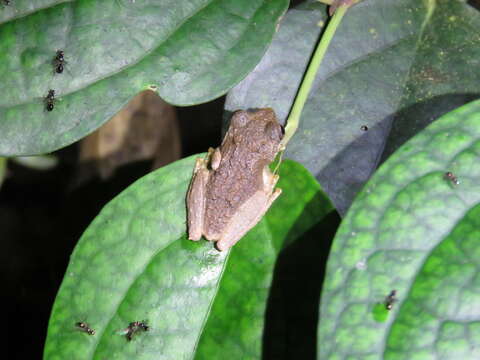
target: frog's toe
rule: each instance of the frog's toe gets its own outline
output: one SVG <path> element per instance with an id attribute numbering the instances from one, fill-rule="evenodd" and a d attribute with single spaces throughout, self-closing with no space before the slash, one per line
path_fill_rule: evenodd
<path id="1" fill-rule="evenodd" d="M 215 243 L 215 247 L 218 251 L 222 251 L 227 250 L 233 245 L 224 240 L 220 240 L 216 242 Z"/>
<path id="2" fill-rule="evenodd" d="M 188 234 L 188 239 L 191 240 L 196 241 L 200 240 L 202 233 L 201 235 L 201 231 L 189 231 Z"/>

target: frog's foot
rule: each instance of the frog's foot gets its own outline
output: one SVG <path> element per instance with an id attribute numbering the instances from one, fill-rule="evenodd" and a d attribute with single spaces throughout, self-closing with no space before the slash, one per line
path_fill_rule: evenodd
<path id="1" fill-rule="evenodd" d="M 221 153 L 219 148 L 214 149 L 212 153 L 211 151 L 210 153 L 211 147 L 209 151 L 210 159 L 211 159 L 210 162 L 211 169 L 216 170 L 217 170 L 220 164 L 221 160 Z"/>

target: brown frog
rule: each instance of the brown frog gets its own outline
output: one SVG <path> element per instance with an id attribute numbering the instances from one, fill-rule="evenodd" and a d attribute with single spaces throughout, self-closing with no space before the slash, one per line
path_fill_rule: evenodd
<path id="1" fill-rule="evenodd" d="M 256 225 L 274 201 L 281 194 L 281 189 L 274 189 L 279 177 L 271 173 L 268 166 L 274 159 L 280 148 L 284 132 L 283 127 L 278 123 L 274 111 L 269 108 L 250 111 L 238 111 L 234 113 L 228 130 L 220 147 L 216 149 L 210 149 L 206 159 L 197 159 L 193 176 L 187 196 L 188 220 L 188 234 L 190 240 L 199 240 L 202 235 L 209 240 L 216 241 L 216 248 L 221 251 L 230 248 L 249 230 Z"/>

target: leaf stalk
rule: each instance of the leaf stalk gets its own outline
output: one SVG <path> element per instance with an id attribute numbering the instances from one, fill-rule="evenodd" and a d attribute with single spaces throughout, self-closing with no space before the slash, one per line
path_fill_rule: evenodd
<path id="1" fill-rule="evenodd" d="M 341 4 L 336 10 L 332 18 L 328 23 L 326 28 L 315 51 L 301 84 L 288 118 L 285 130 L 285 135 L 282 141 L 282 147 L 285 148 L 287 144 L 296 132 L 298 128 L 301 115 L 320 65 L 323 59 L 331 41 L 346 12 L 351 5 L 347 4 Z"/>

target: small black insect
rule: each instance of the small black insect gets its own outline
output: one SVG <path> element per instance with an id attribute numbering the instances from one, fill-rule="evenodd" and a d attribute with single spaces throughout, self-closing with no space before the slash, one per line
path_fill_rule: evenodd
<path id="1" fill-rule="evenodd" d="M 362 125 L 360 129 L 363 131 L 368 131 L 369 129 L 367 125 L 363 125 L 363 127 Z"/>
<path id="2" fill-rule="evenodd" d="M 385 308 L 388 310 L 392 310 L 394 303 L 398 301 L 397 297 L 396 299 L 396 295 L 397 291 L 396 290 L 392 290 L 389 295 L 385 298 Z"/>
<path id="3" fill-rule="evenodd" d="M 460 182 L 456 176 L 451 172 L 446 172 L 444 176 L 445 178 L 446 179 L 450 181 L 453 185 L 459 185 L 460 183 Z"/>
<path id="4" fill-rule="evenodd" d="M 136 325 L 140 327 L 142 330 L 147 331 L 149 330 L 149 326 L 147 325 L 145 321 L 141 321 L 143 322 L 136 322 Z"/>
<path id="5" fill-rule="evenodd" d="M 125 335 L 128 341 L 131 341 L 134 335 L 140 330 L 147 331 L 149 330 L 149 326 L 147 325 L 145 321 L 135 321 L 130 323 L 126 330 L 126 334 Z"/>
<path id="6" fill-rule="evenodd" d="M 87 323 L 83 322 L 78 322 L 74 325 L 82 331 L 85 332 L 90 335 L 95 335 L 95 330 L 89 327 Z"/>
<path id="7" fill-rule="evenodd" d="M 55 72 L 60 74 L 61 73 L 63 72 L 64 68 L 64 66 L 66 63 L 64 56 L 64 51 L 62 50 L 57 50 L 56 54 L 52 62 L 55 68 Z"/>
<path id="8" fill-rule="evenodd" d="M 4 5 L 10 5 L 11 1 L 9 0 L 3 0 Z"/>
<path id="9" fill-rule="evenodd" d="M 47 111 L 51 111 L 54 109 L 55 99 L 55 90 L 50 89 L 47 95 L 44 100 L 45 104 L 45 107 Z"/>

